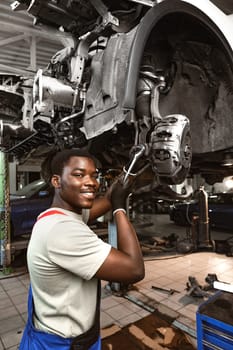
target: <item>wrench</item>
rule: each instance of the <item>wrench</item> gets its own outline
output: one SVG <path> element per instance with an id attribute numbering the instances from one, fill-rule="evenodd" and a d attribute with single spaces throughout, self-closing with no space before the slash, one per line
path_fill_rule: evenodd
<path id="1" fill-rule="evenodd" d="M 130 175 L 132 175 L 131 170 L 133 169 L 133 167 L 137 161 L 138 159 L 142 157 L 146 149 L 145 145 L 143 144 L 141 144 L 134 147 L 134 153 L 132 158 L 129 163 L 127 167 L 129 169 L 126 169 L 124 168 L 125 175 L 123 181 L 125 183 Z M 136 174 L 132 174 L 135 176 L 136 176 Z"/>
<path id="2" fill-rule="evenodd" d="M 173 289 L 167 289 L 160 287 L 152 285 L 154 286 L 150 287 L 155 290 L 156 290 L 168 293 L 170 295 L 174 294 L 175 293 L 181 293 L 177 290 Z"/>

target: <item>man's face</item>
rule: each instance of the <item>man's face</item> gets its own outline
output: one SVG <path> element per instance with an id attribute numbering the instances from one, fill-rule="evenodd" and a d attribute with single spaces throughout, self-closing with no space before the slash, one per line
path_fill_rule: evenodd
<path id="1" fill-rule="evenodd" d="M 56 190 L 57 194 L 59 194 L 61 202 L 63 208 L 66 209 L 81 213 L 82 208 L 91 208 L 97 192 L 99 187 L 99 184 L 97 180 L 98 174 L 96 167 L 92 159 L 85 157 L 73 156 L 64 167 L 62 175 L 60 177 L 58 176 L 59 185 Z"/>

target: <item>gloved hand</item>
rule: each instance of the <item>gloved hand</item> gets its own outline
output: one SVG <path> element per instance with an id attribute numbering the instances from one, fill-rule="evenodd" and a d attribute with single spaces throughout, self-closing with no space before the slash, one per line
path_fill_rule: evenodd
<path id="1" fill-rule="evenodd" d="M 123 183 L 121 177 L 112 184 L 111 193 L 111 200 L 113 213 L 118 209 L 126 209 L 126 201 L 128 196 L 131 192 L 131 187 Z"/>

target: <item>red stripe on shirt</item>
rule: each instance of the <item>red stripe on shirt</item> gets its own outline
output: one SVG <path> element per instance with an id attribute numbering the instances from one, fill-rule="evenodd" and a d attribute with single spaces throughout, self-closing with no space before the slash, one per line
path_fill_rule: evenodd
<path id="1" fill-rule="evenodd" d="M 68 215 L 58 210 L 51 210 L 47 212 L 40 215 L 37 219 L 38 220 L 47 216 L 53 215 L 55 214 Z"/>

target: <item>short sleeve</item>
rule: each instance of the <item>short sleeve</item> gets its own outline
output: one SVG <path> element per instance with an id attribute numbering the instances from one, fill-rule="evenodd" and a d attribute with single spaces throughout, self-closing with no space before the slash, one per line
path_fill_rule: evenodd
<path id="1" fill-rule="evenodd" d="M 80 222 L 68 219 L 55 224 L 49 233 L 47 241 L 47 247 L 49 259 L 55 264 L 79 276 L 84 279 L 88 280 L 92 278 L 106 259 L 111 249 L 111 245 L 101 240 L 85 223 L 80 220 Z"/>

